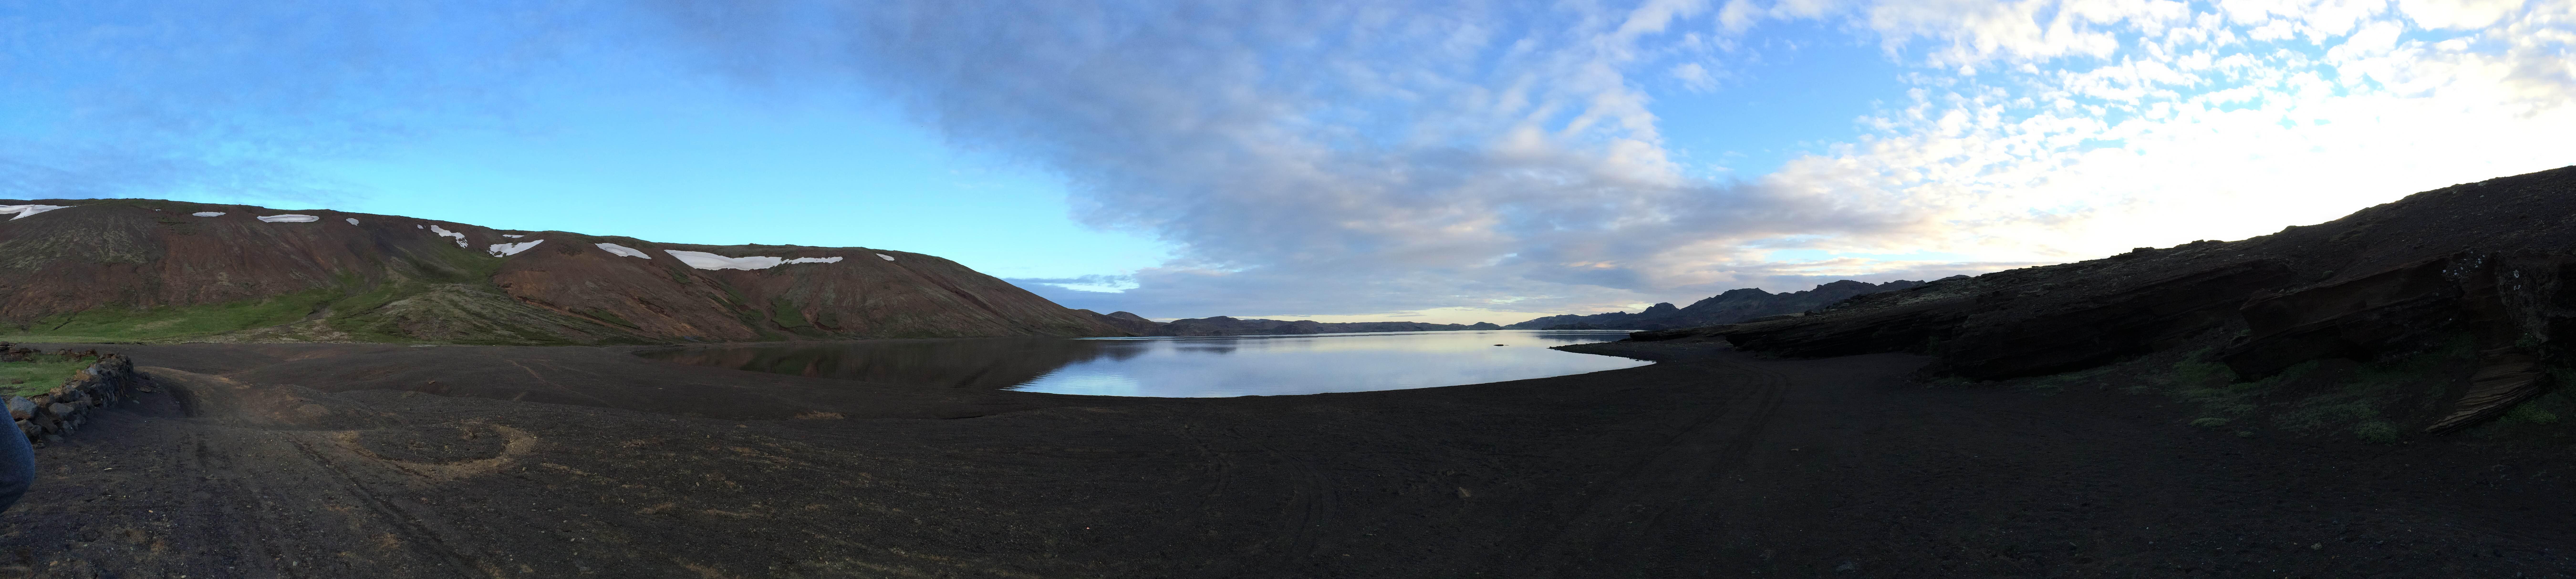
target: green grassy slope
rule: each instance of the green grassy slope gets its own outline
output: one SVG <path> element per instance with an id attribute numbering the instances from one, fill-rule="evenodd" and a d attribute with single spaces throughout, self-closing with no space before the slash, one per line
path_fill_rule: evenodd
<path id="1" fill-rule="evenodd" d="M 0 328 L 0 341 L 25 342 L 121 342 L 150 341 L 208 335 L 286 324 L 304 319 L 321 307 L 340 297 L 340 292 L 329 290 L 310 290 L 262 300 L 140 310 L 119 307 L 97 308 L 42 319 L 25 328 Z"/>
<path id="2" fill-rule="evenodd" d="M 351 284 L 284 295 L 268 299 L 142 310 L 118 307 L 98 308 L 49 317 L 24 328 L 0 327 L 0 341 L 42 343 L 241 341 L 328 341 L 405 343 L 418 342 L 507 345 L 559 345 L 585 343 L 647 343 L 621 328 L 560 314 L 517 302 L 487 284 L 402 281 L 369 287 Z"/>
<path id="3" fill-rule="evenodd" d="M 61 384 L 80 370 L 89 366 L 92 362 L 78 358 L 67 358 L 48 355 L 40 355 L 30 362 L 0 362 L 0 393 L 30 396 L 44 392 Z"/>

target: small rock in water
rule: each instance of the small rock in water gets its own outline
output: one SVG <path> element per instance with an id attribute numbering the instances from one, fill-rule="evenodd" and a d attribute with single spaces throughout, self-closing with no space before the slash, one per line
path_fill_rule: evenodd
<path id="1" fill-rule="evenodd" d="M 1505 344 L 1494 344 L 1494 346 L 1505 346 Z"/>

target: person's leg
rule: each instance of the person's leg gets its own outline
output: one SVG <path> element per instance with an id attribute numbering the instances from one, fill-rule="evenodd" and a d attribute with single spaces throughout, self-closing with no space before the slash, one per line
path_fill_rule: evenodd
<path id="1" fill-rule="evenodd" d="M 0 511 L 4 511 L 18 502 L 29 488 L 35 476 L 35 464 L 33 449 L 27 437 L 14 426 L 0 431 Z"/>

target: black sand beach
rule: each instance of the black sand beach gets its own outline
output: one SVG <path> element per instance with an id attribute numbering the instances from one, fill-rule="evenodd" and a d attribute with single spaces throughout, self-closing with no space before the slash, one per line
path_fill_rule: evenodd
<path id="1" fill-rule="evenodd" d="M 2347 441 L 2244 438 L 2186 427 L 2189 415 L 2157 396 L 1927 385 L 1904 379 L 1929 359 L 1892 353 L 1816 360 L 1765 360 L 1709 344 L 1609 343 L 1570 348 L 1663 360 L 1647 367 L 1515 382 L 1385 392 L 1218 399 L 1102 398 L 848 382 L 685 366 L 636 358 L 622 348 L 221 345 L 118 346 L 160 384 L 141 404 L 114 407 L 67 442 L 39 450 L 40 479 L 24 503 L 0 516 L 0 563 L 40 577 L 1944 577 L 2562 577 L 2576 574 L 2576 465 L 2566 453 L 2509 452 L 2442 439 L 2392 446 Z"/>

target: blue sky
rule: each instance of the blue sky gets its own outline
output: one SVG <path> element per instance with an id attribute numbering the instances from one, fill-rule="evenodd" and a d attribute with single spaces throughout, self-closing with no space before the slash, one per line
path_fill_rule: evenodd
<path id="1" fill-rule="evenodd" d="M 780 244 L 893 248 L 949 257 L 995 276 L 1056 278 L 1135 269 L 1158 264 L 1169 255 L 1150 237 L 1084 227 L 1069 219 L 1062 182 L 1045 169 L 945 145 L 938 136 L 904 121 L 899 111 L 844 95 L 780 98 L 714 85 L 670 86 L 645 78 L 617 87 L 546 93 L 523 103 L 522 113 L 546 120 L 538 126 L 440 132 L 390 146 L 384 154 L 312 164 L 313 170 L 358 192 L 344 203 L 374 212 L 440 218 L 507 228 L 567 230 L 701 244 Z"/>
<path id="2" fill-rule="evenodd" d="M 1 7 L 0 198 L 131 196 L 328 208 L 694 243 L 865 246 L 943 255 L 1073 306 L 1166 318 L 1223 315 L 1349 320 L 1499 321 L 1688 301 L 1740 286 L 1790 291 L 1833 279 L 1918 279 L 2080 259 L 2204 238 L 2235 239 L 2324 220 L 2415 191 L 2576 163 L 2562 137 L 2576 132 L 2576 1 L 2408 0 L 2045 1 L 1669 0 L 1630 2 L 1323 1 L 1291 4 L 1172 2 L 563 2 L 417 3 L 26 2 Z"/>

